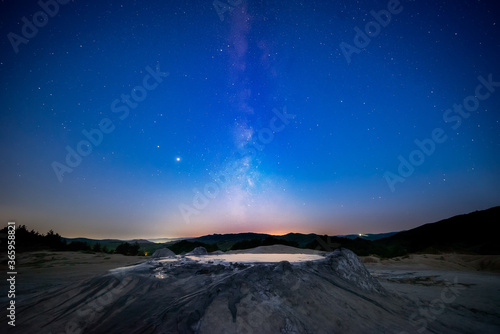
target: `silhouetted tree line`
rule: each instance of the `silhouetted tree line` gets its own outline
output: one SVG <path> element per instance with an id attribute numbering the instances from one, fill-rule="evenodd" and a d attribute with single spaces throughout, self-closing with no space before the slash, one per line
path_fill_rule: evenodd
<path id="1" fill-rule="evenodd" d="M 139 251 L 140 245 L 136 242 L 133 244 L 126 242 L 117 246 L 116 250 L 115 248 L 115 253 L 131 256 L 140 255 L 145 255 L 143 254 L 139 254 Z"/>
<path id="2" fill-rule="evenodd" d="M 278 244 L 290 246 L 295 247 L 299 247 L 298 243 L 294 241 L 288 241 L 283 239 L 279 239 L 269 236 L 271 237 L 267 237 L 264 239 L 259 239 L 257 238 L 250 240 L 241 241 L 234 244 L 231 248 L 231 250 L 240 250 L 254 248 L 260 246 L 268 246 Z"/>
<path id="3" fill-rule="evenodd" d="M 126 242 L 121 244 L 113 251 L 108 250 L 106 246 L 102 246 L 98 243 L 91 245 L 89 243 L 81 241 L 73 241 L 68 243 L 57 233 L 51 230 L 44 235 L 34 230 L 28 230 L 25 225 L 21 225 L 16 228 L 16 251 L 20 252 L 44 250 L 63 251 L 83 251 L 109 253 L 107 254 L 115 253 L 127 255 L 143 255 L 145 254 L 139 251 L 140 247 L 137 242 L 132 245 Z M 0 234 L 8 234 L 7 226 L 0 231 Z"/>
<path id="4" fill-rule="evenodd" d="M 28 251 L 32 251 L 44 249 L 59 250 L 65 250 L 67 246 L 65 242 L 62 240 L 60 235 L 51 230 L 45 235 L 33 230 L 29 231 L 25 225 L 21 225 L 16 228 L 16 234 L 15 232 L 16 240 L 16 252 Z M 7 227 L 6 227 L 0 231 L 0 235 L 1 234 L 7 233 Z"/>

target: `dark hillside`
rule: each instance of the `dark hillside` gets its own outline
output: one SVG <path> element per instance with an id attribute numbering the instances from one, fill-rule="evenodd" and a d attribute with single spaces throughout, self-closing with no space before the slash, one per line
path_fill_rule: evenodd
<path id="1" fill-rule="evenodd" d="M 498 241 L 498 237 L 494 231 L 495 227 L 500 223 L 500 207 L 496 207 L 489 209 L 456 216 L 433 223 L 426 224 L 410 230 L 398 233 L 390 237 L 377 240 L 373 243 L 379 246 L 396 246 L 401 247 L 410 253 L 419 252 L 459 252 L 483 254 L 500 254 L 500 244 Z"/>

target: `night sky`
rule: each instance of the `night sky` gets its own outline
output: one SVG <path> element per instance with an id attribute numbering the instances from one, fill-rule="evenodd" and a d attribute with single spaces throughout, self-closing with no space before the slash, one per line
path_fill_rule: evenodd
<path id="1" fill-rule="evenodd" d="M 497 1 L 372 1 L 255 1 L 64 1 L 1 1 L 0 113 L 0 218 L 5 226 L 9 219 L 45 234 L 50 228 L 66 237 L 117 238 L 185 237 L 216 233 L 257 232 L 279 234 L 294 232 L 330 234 L 373 233 L 397 231 L 500 204 L 500 12 Z"/>

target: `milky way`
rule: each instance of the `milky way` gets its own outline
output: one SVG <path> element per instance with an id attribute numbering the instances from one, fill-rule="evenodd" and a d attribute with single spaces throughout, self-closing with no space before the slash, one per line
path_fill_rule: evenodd
<path id="1" fill-rule="evenodd" d="M 176 237 L 239 232 L 348 234 L 398 231 L 452 216 L 498 205 L 500 198 L 500 67 L 497 59 L 500 52 L 499 10 L 494 1 L 444 1 L 428 3 L 413 1 L 227 1 L 185 2 L 143 1 L 130 2 L 111 0 L 103 3 L 47 2 L 1 3 L 0 113 L 0 218 L 5 222 L 12 220 L 44 233 L 51 229 L 67 237 L 124 238 Z"/>

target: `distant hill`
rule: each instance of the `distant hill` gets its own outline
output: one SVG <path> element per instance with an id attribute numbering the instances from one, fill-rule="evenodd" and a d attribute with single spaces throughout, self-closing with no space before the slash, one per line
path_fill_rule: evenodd
<path id="1" fill-rule="evenodd" d="M 493 229 L 500 221 L 500 206 L 489 209 L 456 216 L 433 223 L 426 224 L 410 230 L 398 233 L 389 237 L 377 240 L 374 243 L 379 246 L 384 247 L 400 247 L 409 253 L 422 252 L 458 252 L 484 254 L 500 254 L 500 246 L 499 239 Z"/>
<path id="2" fill-rule="evenodd" d="M 290 233 L 285 235 L 271 237 L 297 243 L 302 248 L 330 250 L 339 246 L 351 249 L 360 256 L 374 254 L 384 257 L 391 257 L 404 255 L 409 253 L 424 252 L 430 253 L 443 252 L 454 252 L 484 254 L 500 254 L 500 245 L 495 234 L 490 232 L 493 226 L 500 222 L 500 206 L 489 209 L 456 216 L 433 223 L 426 224 L 407 231 L 360 235 L 328 236 L 322 236 L 315 234 Z M 267 234 L 251 233 L 240 233 L 238 234 L 215 234 L 192 239 L 209 244 L 216 243 L 221 250 L 227 250 L 237 243 L 258 239 L 263 240 L 271 236 Z"/>
<path id="3" fill-rule="evenodd" d="M 180 254 L 187 253 L 192 251 L 197 247 L 204 247 L 208 252 L 212 252 L 218 250 L 218 246 L 215 244 L 208 244 L 196 241 L 188 240 L 182 240 L 175 243 L 172 243 L 167 246 L 165 246 L 176 254 Z"/>
<path id="4" fill-rule="evenodd" d="M 225 251 L 229 250 L 235 245 L 241 246 L 250 243 L 260 244 L 266 240 L 277 239 L 296 244 L 301 248 L 320 249 L 329 251 L 340 246 L 350 249 L 360 256 L 374 254 L 384 257 L 391 257 L 420 252 L 434 253 L 439 252 L 454 252 L 484 254 L 500 254 L 500 244 L 492 228 L 500 222 L 500 206 L 489 209 L 456 216 L 433 223 L 429 223 L 406 231 L 375 234 L 355 234 L 339 236 L 323 236 L 316 234 L 289 233 L 281 236 L 259 233 L 214 234 L 192 238 L 174 239 L 164 238 L 155 240 L 168 241 L 164 243 L 155 243 L 144 239 L 127 240 L 107 239 L 99 240 L 84 238 L 62 238 L 68 243 L 75 241 L 85 242 L 92 246 L 97 243 L 106 246 L 108 250 L 113 250 L 120 244 L 126 241 L 130 243 L 138 242 L 142 251 L 151 253 L 160 248 L 165 247 L 174 248 L 177 252 L 203 245 L 209 248 L 213 244 L 218 249 Z M 190 243 L 180 243 L 186 240 Z"/>
<path id="5" fill-rule="evenodd" d="M 269 234 L 255 233 L 247 232 L 249 233 L 225 234 L 217 234 L 207 235 L 195 238 L 190 239 L 190 241 L 195 242 L 199 242 L 207 244 L 216 244 L 220 250 L 226 251 L 230 249 L 235 244 L 239 242 L 248 241 L 256 239 L 261 240 L 265 239 L 270 236 Z"/>
<path id="6" fill-rule="evenodd" d="M 300 246 L 298 247 L 304 248 L 310 243 L 315 240 L 320 236 L 318 235 L 313 233 L 309 234 L 295 233 L 288 233 L 288 234 L 280 236 L 275 236 L 275 238 L 285 240 L 289 242 L 295 242 Z"/>
<path id="7" fill-rule="evenodd" d="M 335 237 L 339 237 L 351 239 L 361 238 L 361 239 L 373 241 L 380 239 L 389 237 L 398 233 L 400 232 L 388 232 L 388 233 L 368 234 L 356 234 L 342 235 L 338 235 Z"/>
<path id="8" fill-rule="evenodd" d="M 202 242 L 208 244 L 216 244 L 222 250 L 228 250 L 232 248 L 232 246 L 238 243 L 257 240 L 264 241 L 265 239 L 272 238 L 283 240 L 289 244 L 296 243 L 299 247 L 304 248 L 310 243 L 320 236 L 316 234 L 289 233 L 285 235 L 274 235 L 259 233 L 245 232 L 247 233 L 227 234 L 213 234 L 191 239 L 190 241 Z"/>
<path id="9" fill-rule="evenodd" d="M 208 244 L 217 244 L 221 250 L 229 250 L 234 244 L 247 241 L 251 241 L 256 239 L 261 240 L 271 237 L 289 242 L 297 243 L 300 248 L 306 248 L 317 239 L 321 237 L 320 235 L 312 233 L 308 234 L 296 233 L 290 233 L 283 235 L 274 235 L 258 233 L 254 233 L 246 232 L 248 233 L 226 234 L 215 234 L 189 239 L 191 241 L 202 242 Z M 330 237 L 333 238 L 341 238 L 353 240 L 357 238 L 370 241 L 376 240 L 394 235 L 399 232 L 389 232 L 391 233 L 369 234 L 360 235 L 356 234 Z"/>
<path id="10" fill-rule="evenodd" d="M 181 240 L 188 240 L 192 238 L 188 238 L 184 237 L 186 238 L 154 238 L 148 239 L 146 240 L 155 243 L 166 243 L 173 242 Z"/>
<path id="11" fill-rule="evenodd" d="M 269 234 L 256 233 L 246 232 L 248 233 L 226 234 L 217 234 L 207 235 L 191 239 L 191 241 L 197 241 L 205 243 L 214 243 L 232 241 L 238 241 L 256 239 L 265 238 L 269 236 Z"/>
<path id="12" fill-rule="evenodd" d="M 86 242 L 91 245 L 98 243 L 102 245 L 102 246 L 107 245 L 114 245 L 114 244 L 118 245 L 125 242 L 131 243 L 131 244 L 136 242 L 139 244 L 150 244 L 154 242 L 142 239 L 122 240 L 116 239 L 106 239 L 98 240 L 100 239 L 80 238 L 68 238 L 62 237 L 63 240 L 66 240 L 67 243 L 74 242 L 72 241 Z"/>
<path id="13" fill-rule="evenodd" d="M 163 246 L 161 244 L 157 244 L 147 240 L 143 239 L 122 240 L 116 239 L 103 239 L 77 238 L 68 238 L 62 237 L 61 239 L 65 241 L 68 244 L 72 242 L 84 242 L 90 245 L 91 247 L 96 244 L 100 244 L 102 248 L 105 247 L 109 251 L 115 250 L 121 243 L 128 242 L 129 244 L 133 244 L 136 242 L 140 245 L 140 249 L 145 252 L 151 253 Z"/>

